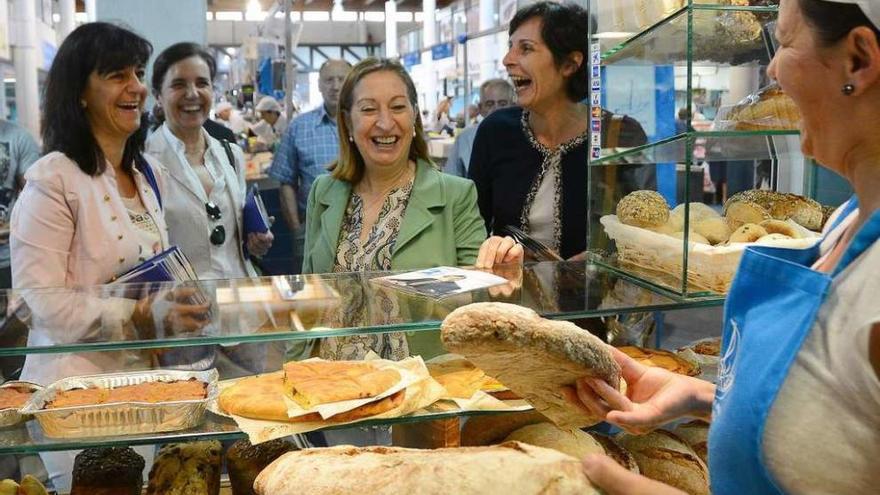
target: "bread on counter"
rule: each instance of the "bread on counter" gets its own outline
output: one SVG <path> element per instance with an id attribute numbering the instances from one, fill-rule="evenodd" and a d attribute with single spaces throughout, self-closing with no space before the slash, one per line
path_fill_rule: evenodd
<path id="1" fill-rule="evenodd" d="M 145 495 L 218 495 L 220 488 L 221 458 L 221 447 L 219 441 L 201 441 L 198 442 L 166 444 L 159 450 L 149 474 L 149 481 Z"/>
<path id="2" fill-rule="evenodd" d="M 143 483 L 143 472 L 145 465 L 144 459 L 132 449 L 127 447 L 96 447 L 83 450 L 75 457 L 72 475 L 72 486 L 70 495 L 140 495 Z"/>
<path id="3" fill-rule="evenodd" d="M 559 428 L 551 423 L 545 422 L 522 427 L 508 435 L 505 441 L 517 441 L 539 447 L 549 448 L 572 456 L 578 459 L 582 459 L 589 454 L 605 454 L 605 448 L 589 434 L 580 430 L 566 431 Z"/>
<path id="4" fill-rule="evenodd" d="M 424 450 L 388 447 L 357 447 L 345 446 L 303 450 L 285 454 L 267 467 L 257 478 L 254 488 L 258 495 L 362 495 L 395 495 L 415 493 L 422 495 L 483 495 L 491 493 L 510 495 L 598 495 L 599 491 L 588 481 L 579 460 L 556 451 L 515 442 L 510 442 L 497 446 Z"/>
<path id="5" fill-rule="evenodd" d="M 285 453 L 298 449 L 292 442 L 284 439 L 277 439 L 256 445 L 252 445 L 248 439 L 242 439 L 234 443 L 226 452 L 226 463 L 233 495 L 252 495 L 256 493 L 253 488 L 254 482 L 258 474 L 273 461 Z"/>
<path id="6" fill-rule="evenodd" d="M 475 303 L 454 310 L 445 318 L 441 327 L 441 339 L 447 350 L 463 355 L 486 373 L 498 379 L 531 404 L 539 412 L 563 429 L 579 428 L 599 423 L 603 419 L 591 415 L 582 408 L 567 402 L 563 388 L 573 387 L 577 378 L 592 377 L 606 381 L 614 388 L 620 388 L 620 369 L 607 345 L 594 335 L 570 322 L 546 320 L 530 309 L 507 303 Z"/>
<path id="7" fill-rule="evenodd" d="M 641 474 L 684 491 L 691 495 L 709 495 L 709 473 L 705 464 L 685 441 L 672 433 L 664 430 L 656 430 L 645 435 L 635 435 L 624 433 L 619 434 L 616 438 L 619 443 L 633 455 L 639 467 Z"/>

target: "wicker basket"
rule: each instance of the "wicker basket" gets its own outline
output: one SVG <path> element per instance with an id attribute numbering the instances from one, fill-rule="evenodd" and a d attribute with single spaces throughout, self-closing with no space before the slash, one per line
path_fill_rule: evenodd
<path id="1" fill-rule="evenodd" d="M 606 233 L 616 244 L 618 261 L 622 264 L 630 264 L 647 270 L 659 272 L 672 276 L 680 280 L 684 261 L 683 240 L 641 228 L 624 224 L 619 221 L 616 215 L 605 215 L 600 220 Z M 727 293 L 745 248 L 756 243 L 737 243 L 721 246 L 712 246 L 688 242 L 688 256 L 687 279 L 688 286 L 720 293 Z M 818 234 L 812 234 L 816 237 L 797 239 L 787 239 L 760 243 L 764 245 L 794 249 L 803 249 L 813 246 L 819 239 Z"/>

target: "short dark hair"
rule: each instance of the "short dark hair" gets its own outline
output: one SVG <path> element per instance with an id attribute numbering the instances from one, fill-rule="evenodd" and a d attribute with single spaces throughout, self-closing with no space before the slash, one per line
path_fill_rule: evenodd
<path id="1" fill-rule="evenodd" d="M 799 5 L 806 21 L 816 32 L 821 43 L 825 46 L 829 46 L 845 38 L 853 28 L 863 26 L 870 27 L 880 40 L 880 30 L 867 17 L 859 6 L 854 4 L 844 4 L 819 0 L 799 0 Z"/>
<path id="2" fill-rule="evenodd" d="M 543 1 L 522 8 L 517 11 L 510 23 L 509 30 L 509 35 L 513 34 L 521 25 L 532 18 L 536 17 L 541 19 L 541 34 L 543 41 L 550 49 L 557 67 L 561 66 L 572 52 L 581 52 L 583 59 L 576 72 L 570 76 L 566 86 L 567 96 L 573 101 L 580 101 L 586 98 L 589 93 L 588 68 L 589 64 L 589 37 L 590 17 L 588 11 L 578 5 L 569 3 L 562 4 L 557 2 Z"/>
<path id="3" fill-rule="evenodd" d="M 59 48 L 47 76 L 42 117 L 42 135 L 45 153 L 59 151 L 75 162 L 87 175 L 96 176 L 105 171 L 105 157 L 93 134 L 84 108 L 81 103 L 82 96 L 87 87 L 89 78 L 93 71 L 101 75 L 130 67 L 145 66 L 152 52 L 152 46 L 146 39 L 123 27 L 103 22 L 95 22 L 81 25 L 69 34 Z M 143 150 L 146 135 L 148 118 L 145 111 L 141 117 L 141 128 L 127 139 L 123 153 L 122 168 L 131 172 L 133 159 Z"/>
<path id="4" fill-rule="evenodd" d="M 208 65 L 211 81 L 213 81 L 216 75 L 216 61 L 212 54 L 201 45 L 191 42 L 181 42 L 170 46 L 161 52 L 154 61 L 151 82 L 152 88 L 155 94 L 161 93 L 162 84 L 166 74 L 172 65 L 180 61 L 194 56 L 198 56 Z"/>

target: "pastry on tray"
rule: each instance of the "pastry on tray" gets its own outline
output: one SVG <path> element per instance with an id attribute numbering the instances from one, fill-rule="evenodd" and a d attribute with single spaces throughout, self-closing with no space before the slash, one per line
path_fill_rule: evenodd
<path id="1" fill-rule="evenodd" d="M 72 476 L 72 487 L 70 495 L 140 495 L 143 483 L 143 472 L 145 465 L 144 458 L 129 447 L 95 447 L 83 450 L 75 457 Z"/>
<path id="2" fill-rule="evenodd" d="M 204 399 L 207 394 L 207 384 L 195 378 L 169 382 L 154 381 L 109 389 L 103 388 L 72 389 L 58 392 L 53 400 L 46 403 L 46 409 L 130 402 L 155 403 Z"/>
<path id="3" fill-rule="evenodd" d="M 691 376 L 696 376 L 700 374 L 701 370 L 699 365 L 693 362 L 687 360 L 671 352 L 658 349 L 649 349 L 633 346 L 623 346 L 617 348 L 622 352 L 645 366 L 660 367 L 675 373 Z"/>
<path id="4" fill-rule="evenodd" d="M 570 393 L 577 379 L 591 377 L 603 380 L 618 389 L 620 385 L 620 370 L 608 346 L 597 337 L 569 322 L 543 319 L 531 309 L 504 303 L 475 303 L 454 310 L 444 320 L 441 327 L 441 339 L 447 350 L 464 356 L 489 375 L 495 377 L 531 404 L 538 411 L 562 428 L 569 429 L 593 425 L 602 420 L 571 404 L 566 397 L 566 387 Z"/>
<path id="5" fill-rule="evenodd" d="M 4 409 L 13 408 L 17 409 L 22 407 L 30 398 L 34 392 L 33 388 L 22 385 L 21 387 L 13 386 L 0 388 L 0 410 Z"/>
<path id="6" fill-rule="evenodd" d="M 283 371 L 258 376 L 243 378 L 221 392 L 218 400 L 220 408 L 228 414 L 254 419 L 289 422 L 322 421 L 321 416 L 316 412 L 293 418 L 289 418 L 287 404 L 284 400 L 286 388 L 283 378 Z M 330 422 L 349 422 L 383 413 L 400 406 L 405 398 L 405 390 L 401 390 L 383 399 L 363 405 L 352 410 L 335 415 L 326 421 Z"/>
<path id="7" fill-rule="evenodd" d="M 377 397 L 400 382 L 401 374 L 397 370 L 379 367 L 375 364 L 368 361 L 339 361 L 310 360 L 284 364 L 284 382 L 286 394 L 306 410 L 317 405 L 350 400 Z"/>

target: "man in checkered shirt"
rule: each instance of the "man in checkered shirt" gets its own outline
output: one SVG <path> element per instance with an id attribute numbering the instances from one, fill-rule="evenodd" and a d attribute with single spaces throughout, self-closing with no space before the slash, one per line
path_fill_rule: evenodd
<path id="1" fill-rule="evenodd" d="M 340 92 L 345 78 L 353 66 L 344 60 L 330 59 L 322 65 L 319 72 L 319 90 L 323 99 L 323 105 L 314 110 L 301 114 L 290 124 L 267 174 L 281 183 L 280 194 L 282 214 L 294 237 L 292 273 L 300 273 L 303 260 L 303 249 L 306 220 L 305 216 L 308 196 L 312 185 L 318 176 L 327 172 L 327 166 L 336 160 L 339 148 L 336 120 Z"/>

